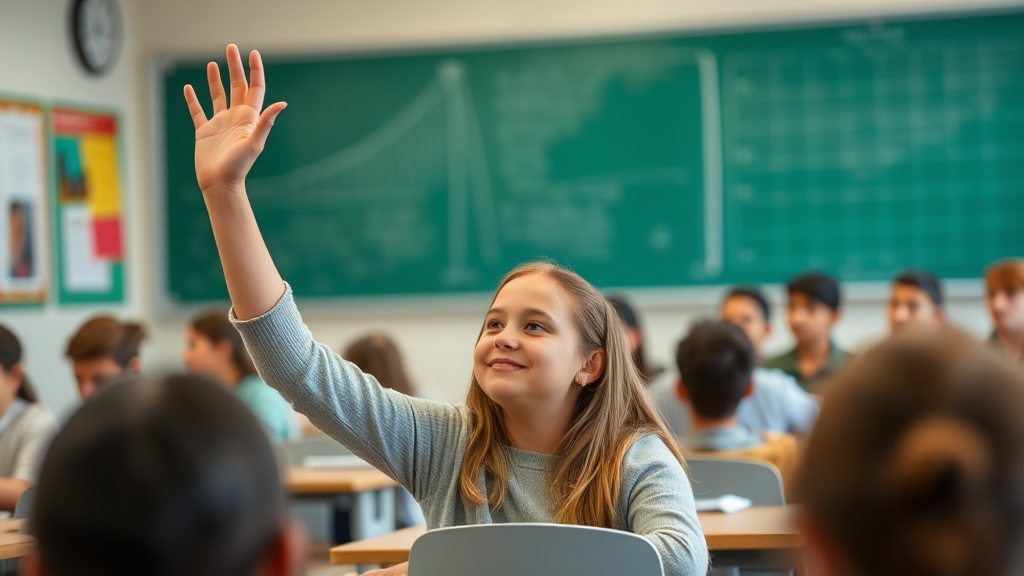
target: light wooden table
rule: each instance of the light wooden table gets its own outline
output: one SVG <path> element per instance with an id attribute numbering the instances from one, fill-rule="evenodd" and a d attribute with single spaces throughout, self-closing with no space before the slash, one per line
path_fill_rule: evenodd
<path id="1" fill-rule="evenodd" d="M 286 488 L 294 495 L 329 494 L 344 494 L 365 492 L 397 486 L 396 482 L 379 470 L 371 468 L 341 469 L 320 469 L 292 467 L 289 471 L 285 484 Z"/>
<path id="2" fill-rule="evenodd" d="M 19 558 L 24 556 L 35 547 L 35 539 L 31 536 L 22 533 L 20 532 L 25 520 L 17 520 L 10 520 L 0 521 L 0 560 Z"/>
<path id="3" fill-rule="evenodd" d="M 755 507 L 733 514 L 703 513 L 697 514 L 710 550 L 777 550 L 796 549 L 802 547 L 802 541 L 796 531 L 794 520 L 795 507 L 776 506 L 772 507 Z M 394 564 L 407 561 L 412 544 L 426 529 L 421 526 L 404 529 L 374 538 L 349 543 L 330 549 L 331 564 Z"/>

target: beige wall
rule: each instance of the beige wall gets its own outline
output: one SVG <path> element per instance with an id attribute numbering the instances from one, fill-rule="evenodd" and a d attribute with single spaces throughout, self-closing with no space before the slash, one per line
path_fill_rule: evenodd
<path id="1" fill-rule="evenodd" d="M 129 264 L 131 273 L 128 302 L 114 310 L 123 315 L 137 315 L 151 323 L 153 336 L 143 358 L 149 368 L 177 368 L 188 311 L 158 311 L 154 298 L 157 272 L 152 224 L 159 220 L 154 203 L 154 142 L 150 59 L 158 56 L 219 55 L 228 41 L 265 52 L 321 52 L 598 35 L 787 22 L 1021 4 L 975 0 L 637 0 L 296 0 L 281 2 L 266 0 L 120 0 L 129 34 L 120 63 L 111 75 L 99 80 L 87 79 L 74 65 L 64 28 L 66 0 L 0 0 L 0 91 L 110 105 L 122 110 L 125 118 Z M 470 370 L 471 350 L 487 301 L 478 301 L 476 306 L 453 308 L 442 305 L 391 308 L 317 305 L 302 306 L 315 337 L 334 347 L 376 328 L 396 336 L 415 377 L 428 396 L 454 401 L 463 397 Z M 43 309 L 1 313 L 22 336 L 29 354 L 28 367 L 41 384 L 46 401 L 59 410 L 72 401 L 72 382 L 59 350 L 75 325 L 94 308 L 56 308 L 52 304 Z M 695 316 L 711 314 L 720 294 L 715 289 L 635 293 L 646 323 L 649 353 L 657 363 L 671 364 L 673 344 Z M 857 349 L 884 334 L 884 284 L 850 286 L 851 301 L 837 330 L 838 341 Z M 976 281 L 951 285 L 950 317 L 976 334 L 989 329 Z M 768 349 L 778 350 L 790 343 L 784 327 L 780 321 Z"/>

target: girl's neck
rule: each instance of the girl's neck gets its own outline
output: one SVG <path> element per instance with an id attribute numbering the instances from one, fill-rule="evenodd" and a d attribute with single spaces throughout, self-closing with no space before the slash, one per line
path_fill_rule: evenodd
<path id="1" fill-rule="evenodd" d="M 548 455 L 554 454 L 557 450 L 563 439 L 570 423 L 572 414 L 571 410 L 562 415 L 552 414 L 539 414 L 535 411 L 524 410 L 516 413 L 503 409 L 504 415 L 504 425 L 513 447 L 523 450 Z"/>
<path id="2" fill-rule="evenodd" d="M 218 379 L 224 383 L 229 388 L 234 389 L 240 384 L 244 377 L 244 376 L 238 369 L 233 366 L 228 366 L 218 375 Z"/>
<path id="3" fill-rule="evenodd" d="M 996 334 L 997 341 L 1002 349 L 1013 358 L 1021 358 L 1024 354 L 1024 333 L 1017 334 L 997 331 Z"/>

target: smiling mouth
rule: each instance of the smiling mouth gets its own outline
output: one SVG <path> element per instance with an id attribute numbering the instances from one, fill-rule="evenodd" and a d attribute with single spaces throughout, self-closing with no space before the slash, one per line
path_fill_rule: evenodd
<path id="1" fill-rule="evenodd" d="M 498 358 L 500 359 L 495 359 L 488 362 L 488 366 L 496 370 L 514 370 L 523 368 L 523 366 L 507 358 Z"/>

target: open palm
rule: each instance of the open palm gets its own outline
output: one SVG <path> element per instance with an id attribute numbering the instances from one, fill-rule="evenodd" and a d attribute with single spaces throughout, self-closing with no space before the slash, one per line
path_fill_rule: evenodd
<path id="1" fill-rule="evenodd" d="M 214 114 L 208 120 L 191 84 L 185 86 L 184 93 L 196 130 L 195 164 L 198 183 L 203 192 L 241 190 L 245 177 L 255 160 L 262 151 L 274 119 L 287 105 L 282 102 L 274 103 L 261 112 L 265 91 L 265 76 L 259 52 L 254 51 L 249 54 L 250 82 L 246 82 L 245 74 L 239 52 L 235 44 L 227 47 L 227 59 L 231 87 L 230 103 L 222 85 L 217 63 L 208 63 L 207 74 Z"/>

